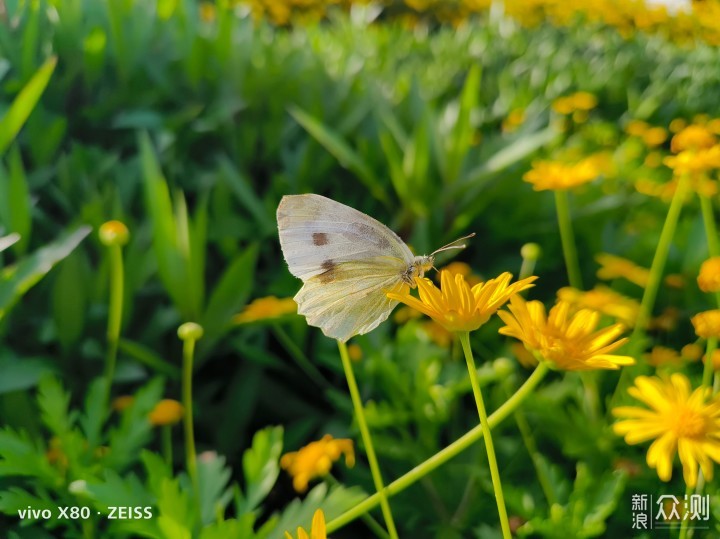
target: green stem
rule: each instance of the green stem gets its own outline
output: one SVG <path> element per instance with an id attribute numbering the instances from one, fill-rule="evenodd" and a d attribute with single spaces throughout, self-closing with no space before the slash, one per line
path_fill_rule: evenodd
<path id="1" fill-rule="evenodd" d="M 272 324 L 273 330 L 275 335 L 300 368 L 306 375 L 310 379 L 317 385 L 327 390 L 332 387 L 317 368 L 307 357 L 294 341 L 279 324 Z"/>
<path id="2" fill-rule="evenodd" d="M 555 190 L 555 199 L 556 209 L 564 257 L 570 286 L 579 290 L 583 289 L 582 281 L 576 246 L 570 213 L 567 191 L 563 190 Z"/>
<path id="3" fill-rule="evenodd" d="M 485 444 L 491 476 L 499 517 L 504 539 L 511 539 L 511 533 L 505 505 L 500 476 L 493 442 L 484 402 L 480 388 L 477 375 L 477 370 L 471 348 L 469 337 L 469 332 L 460 332 L 459 336 L 464 352 L 476 405 L 480 420 L 481 426 L 487 435 L 483 437 Z"/>
<path id="4" fill-rule="evenodd" d="M 688 527 L 690 520 L 689 518 L 685 518 L 681 515 L 683 517 L 681 521 L 678 539 L 687 539 L 688 535 Z M 692 493 L 693 489 L 689 487 L 686 487 L 686 501 Z"/>
<path id="5" fill-rule="evenodd" d="M 381 539 L 389 539 L 389 535 L 378 521 L 371 515 L 366 513 L 360 516 L 363 521 L 374 534 Z M 328 474 L 325 478 L 326 481 L 335 486 L 341 486 L 340 482 L 331 474 Z"/>
<path id="6" fill-rule="evenodd" d="M 700 194 L 701 209 L 708 247 L 709 257 L 720 257 L 720 241 L 715 221 L 714 212 L 711 199 Z M 720 308 L 720 292 L 715 292 L 714 295 L 717 307 Z"/>
<path id="7" fill-rule="evenodd" d="M 197 471 L 196 451 L 194 437 L 193 409 L 192 396 L 192 381 L 194 350 L 196 341 L 192 338 L 188 338 L 183 341 L 183 366 L 182 395 L 184 411 L 185 448 L 186 452 L 186 465 L 194 490 L 196 498 L 199 496 L 199 485 Z"/>
<path id="8" fill-rule="evenodd" d="M 454 442 L 388 485 L 383 493 L 391 497 L 403 491 L 471 446 L 483 437 L 484 431 L 482 425 L 478 425 Z M 540 363 L 528 380 L 502 405 L 492 414 L 488 418 L 488 424 L 490 428 L 494 428 L 510 415 L 527 398 L 546 375 L 549 369 L 544 363 Z M 377 506 L 380 502 L 380 492 L 370 496 L 327 524 L 328 534 L 336 531 Z"/>
<path id="9" fill-rule="evenodd" d="M 353 371 L 346 344 L 338 340 L 338 345 L 342 362 L 356 417 L 366 451 L 374 484 L 380 499 L 381 510 L 391 539 L 398 539 L 398 536 L 395 525 L 385 491 L 382 478 L 371 437 L 367 424 L 363 407 L 360 395 Z"/>
<path id="10" fill-rule="evenodd" d="M 110 245 L 108 248 L 110 260 L 110 286 L 108 320 L 107 334 L 108 344 L 105 373 L 106 395 L 106 406 L 109 406 L 112 386 L 116 365 L 119 340 L 121 329 L 123 307 L 124 287 L 124 268 L 121 247 L 118 245 Z"/>
<path id="11" fill-rule="evenodd" d="M 718 340 L 716 337 L 711 337 L 707 339 L 706 348 L 705 361 L 704 363 L 702 381 L 702 385 L 710 390 L 711 395 L 713 392 L 713 375 L 714 367 L 712 357 L 714 352 L 717 348 Z"/>
<path id="12" fill-rule="evenodd" d="M 680 179 L 670 204 L 653 259 L 650 270 L 647 284 L 644 291 L 636 323 L 630 338 L 628 355 L 632 357 L 640 356 L 645 339 L 645 329 L 653 311 L 658 291 L 662 278 L 669 251 L 679 218 L 688 184 L 688 177 L 684 174 Z M 613 405 L 629 384 L 629 378 L 635 373 L 633 368 L 622 369 L 612 400 Z"/>

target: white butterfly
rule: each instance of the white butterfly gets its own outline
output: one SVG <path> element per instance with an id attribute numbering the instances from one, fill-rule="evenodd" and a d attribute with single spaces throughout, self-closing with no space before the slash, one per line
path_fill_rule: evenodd
<path id="1" fill-rule="evenodd" d="M 406 245 L 392 230 L 366 214 L 320 195 L 284 195 L 277 209 L 277 218 L 281 247 L 291 273 L 305 283 L 294 298 L 299 307 L 298 312 L 305 315 L 309 324 L 321 328 L 325 335 L 344 342 L 353 336 L 371 331 L 386 319 L 398 302 L 387 298 L 386 291 L 396 291 L 403 286 L 415 287 L 414 277 L 421 277 L 433 266 L 435 253 L 445 249 L 465 246 L 446 247 L 426 256 L 415 256 Z"/>

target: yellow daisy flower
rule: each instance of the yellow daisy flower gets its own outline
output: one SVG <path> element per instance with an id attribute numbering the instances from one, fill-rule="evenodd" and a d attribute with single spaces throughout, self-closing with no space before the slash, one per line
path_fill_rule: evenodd
<path id="1" fill-rule="evenodd" d="M 698 336 L 704 338 L 712 338 L 710 337 L 720 338 L 720 310 L 716 309 L 699 313 L 690 319 Z"/>
<path id="2" fill-rule="evenodd" d="M 302 527 L 298 527 L 297 534 L 297 539 L 327 539 L 327 534 L 324 514 L 322 509 L 317 509 L 313 517 L 310 535 L 309 537 L 307 533 Z M 286 531 L 285 534 L 286 539 L 294 539 L 290 533 Z"/>
<path id="3" fill-rule="evenodd" d="M 702 263 L 699 274 L 697 278 L 698 287 L 704 292 L 710 293 L 720 291 L 720 257 L 712 257 Z"/>
<path id="4" fill-rule="evenodd" d="M 677 366 L 681 364 L 683 359 L 679 353 L 675 350 L 667 347 L 657 345 L 653 347 L 649 353 L 644 354 L 644 358 L 647 363 L 652 366 L 657 367 L 668 365 Z"/>
<path id="5" fill-rule="evenodd" d="M 586 292 L 570 287 L 564 287 L 557 291 L 557 299 L 571 303 L 574 307 L 591 309 L 615 318 L 627 326 L 630 327 L 634 326 L 641 306 L 637 300 L 624 296 L 606 286 L 598 285 L 591 290 Z"/>
<path id="6" fill-rule="evenodd" d="M 614 408 L 612 413 L 621 420 L 614 424 L 613 429 L 616 434 L 623 436 L 627 444 L 635 444 L 654 439 L 647 453 L 647 464 L 656 470 L 661 480 L 668 481 L 672 475 L 672 462 L 677 451 L 683 468 L 684 481 L 692 489 L 697 484 L 698 464 L 708 482 L 713 478 L 713 461 L 720 463 L 720 399 L 717 395 L 706 401 L 709 389 L 702 387 L 692 391 L 688 378 L 684 374 L 676 373 L 669 378 L 641 376 L 636 378 L 634 386 L 628 389 L 628 393 L 649 407 L 625 406 Z"/>
<path id="7" fill-rule="evenodd" d="M 321 440 L 312 442 L 298 451 L 285 454 L 281 457 L 280 464 L 293 478 L 293 486 L 297 492 L 303 493 L 307 490 L 309 481 L 314 478 L 324 476 L 330 471 L 332 465 L 344 453 L 346 465 L 352 467 L 355 461 L 355 457 L 352 439 L 335 439 L 330 435 L 325 435 Z"/>
<path id="8" fill-rule="evenodd" d="M 704 350 L 701 346 L 695 343 L 691 343 L 682 347 L 681 351 L 681 355 L 683 359 L 690 361 L 698 361 L 703 355 Z"/>
<path id="9" fill-rule="evenodd" d="M 148 418 L 151 424 L 155 426 L 172 425 L 177 423 L 183 418 L 184 412 L 184 407 L 180 402 L 170 399 L 163 399 L 157 403 L 153 410 L 149 413 Z"/>
<path id="10" fill-rule="evenodd" d="M 461 274 L 452 274 L 446 271 L 441 271 L 441 289 L 439 289 L 427 278 L 415 278 L 419 294 L 419 299 L 412 296 L 408 290 L 402 293 L 388 292 L 387 297 L 401 302 L 425 314 L 449 331 L 462 332 L 474 331 L 487 322 L 492 315 L 514 295 L 535 285 L 531 284 L 538 277 L 530 277 L 509 285 L 512 276 L 508 271 L 495 278 L 471 287 Z"/>
<path id="11" fill-rule="evenodd" d="M 297 312 L 297 305 L 294 299 L 290 298 L 278 298 L 274 296 L 270 296 L 256 299 L 246 306 L 242 312 L 233 317 L 233 322 L 237 324 L 242 324 L 276 318 L 288 314 L 292 314 Z"/>
<path id="12" fill-rule="evenodd" d="M 647 284 L 650 273 L 648 269 L 639 266 L 630 260 L 614 255 L 606 253 L 599 253 L 595 258 L 601 267 L 597 271 L 598 278 L 605 280 L 610 280 L 618 278 L 623 278 L 635 284 L 644 288 Z"/>
<path id="13" fill-rule="evenodd" d="M 513 296 L 510 300 L 509 312 L 501 310 L 498 314 L 507 325 L 499 330 L 501 334 L 513 337 L 523 342 L 525 346 L 541 358 L 549 362 L 557 369 L 570 370 L 617 369 L 621 366 L 634 364 L 635 360 L 631 357 L 610 354 L 626 342 L 626 338 L 616 340 L 624 330 L 624 326 L 619 323 L 596 331 L 600 316 L 598 312 L 584 308 L 570 317 L 570 304 L 560 300 L 547 315 L 543 304 L 538 301 L 526 301 L 519 296 Z"/>
<path id="14" fill-rule="evenodd" d="M 685 150 L 696 150 L 709 148 L 716 144 L 717 140 L 713 133 L 704 126 L 692 124 L 686 127 L 673 136 L 671 143 L 671 149 L 673 153 L 678 153 Z"/>
<path id="15" fill-rule="evenodd" d="M 600 173 L 594 159 L 585 159 L 577 163 L 571 164 L 553 161 L 536 161 L 532 163 L 532 169 L 524 174 L 523 179 L 527 182 L 532 184 L 535 191 L 550 190 L 564 190 L 587 183 L 595 179 Z"/>

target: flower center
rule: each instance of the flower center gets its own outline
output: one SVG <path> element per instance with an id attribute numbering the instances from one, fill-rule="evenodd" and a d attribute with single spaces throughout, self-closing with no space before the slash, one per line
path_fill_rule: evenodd
<path id="1" fill-rule="evenodd" d="M 686 438 L 697 439 L 705 436 L 706 432 L 706 418 L 695 410 L 687 407 L 679 410 L 674 418 L 674 429 L 678 438 Z"/>

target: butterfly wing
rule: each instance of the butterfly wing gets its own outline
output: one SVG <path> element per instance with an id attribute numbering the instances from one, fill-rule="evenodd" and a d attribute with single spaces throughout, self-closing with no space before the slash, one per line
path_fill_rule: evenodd
<path id="1" fill-rule="evenodd" d="M 397 302 L 386 297 L 388 291 L 399 291 L 399 287 L 408 287 L 402 282 L 401 275 L 405 268 L 404 262 L 399 258 L 380 257 L 367 260 L 345 262 L 335 266 L 327 272 L 314 276 L 307 280 L 294 299 L 299 305 L 298 313 L 305 315 L 309 324 L 321 328 L 325 335 L 345 342 L 352 336 L 369 332 L 387 319 Z"/>
<path id="2" fill-rule="evenodd" d="M 385 293 L 402 285 L 402 276 L 414 259 L 409 249 L 395 233 L 378 221 L 354 209 L 320 195 L 309 194 L 284 196 L 278 207 L 277 216 L 281 247 L 291 273 L 304 281 L 304 285 L 295 297 L 299 307 L 298 312 L 306 316 L 309 324 L 320 327 L 327 336 L 345 341 L 354 335 L 366 333 L 375 328 L 388 317 L 397 302 L 386 297 Z"/>
<path id="3" fill-rule="evenodd" d="M 412 262 L 414 257 L 409 249 L 395 233 L 384 225 L 366 214 L 320 195 L 308 194 L 284 196 L 278 207 L 277 214 L 280 241 L 283 253 L 292 274 L 304 280 L 326 272 L 329 263 L 339 264 L 357 260 L 367 260 L 378 257 L 393 257 L 403 260 L 406 266 Z"/>

